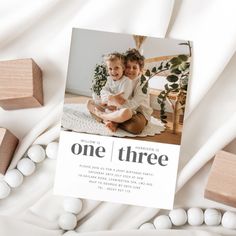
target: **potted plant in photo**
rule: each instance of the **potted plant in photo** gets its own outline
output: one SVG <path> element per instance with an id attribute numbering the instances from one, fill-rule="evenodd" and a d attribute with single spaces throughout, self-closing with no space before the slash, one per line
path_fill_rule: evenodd
<path id="1" fill-rule="evenodd" d="M 160 118 L 162 122 L 166 124 L 167 122 L 166 107 L 166 103 L 169 103 L 173 110 L 173 122 L 172 133 L 177 133 L 177 128 L 179 121 L 179 115 L 182 109 L 183 113 L 184 112 L 186 100 L 187 90 L 190 70 L 190 66 L 191 50 L 190 42 L 189 42 L 179 44 L 181 45 L 187 45 L 190 51 L 189 55 L 179 55 L 175 56 L 168 60 L 161 62 L 159 66 L 155 66 L 150 69 L 146 70 L 145 74 L 143 75 L 141 79 L 144 83 L 143 90 L 144 93 L 147 93 L 148 81 L 155 76 L 165 71 L 169 72 L 166 78 L 166 83 L 163 90 L 160 93 L 157 98 L 157 101 L 160 106 Z"/>
<path id="2" fill-rule="evenodd" d="M 96 102 L 99 102 L 100 100 L 100 93 L 102 89 L 106 83 L 108 74 L 107 72 L 106 65 L 104 64 L 98 64 L 95 66 L 94 73 L 92 80 L 92 88 L 91 86 L 93 100 Z"/>

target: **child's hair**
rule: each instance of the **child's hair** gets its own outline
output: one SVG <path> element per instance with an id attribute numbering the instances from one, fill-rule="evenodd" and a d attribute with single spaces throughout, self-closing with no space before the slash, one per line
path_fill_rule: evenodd
<path id="1" fill-rule="evenodd" d="M 137 49 L 133 48 L 134 49 L 130 49 L 125 52 L 125 63 L 126 65 L 128 61 L 135 62 L 137 62 L 139 65 L 141 70 L 142 68 L 143 70 L 145 57 L 141 55 L 139 51 Z"/>
<path id="2" fill-rule="evenodd" d="M 112 62 L 118 60 L 120 60 L 123 67 L 124 69 L 125 67 L 125 58 L 123 54 L 116 52 L 112 52 L 114 53 L 111 53 L 107 55 L 104 56 L 104 60 L 107 64 L 108 61 Z"/>

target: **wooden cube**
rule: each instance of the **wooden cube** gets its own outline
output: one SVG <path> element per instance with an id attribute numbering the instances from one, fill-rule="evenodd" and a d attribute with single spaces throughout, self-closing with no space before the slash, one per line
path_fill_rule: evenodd
<path id="1" fill-rule="evenodd" d="M 6 171 L 11 161 L 16 148 L 18 143 L 18 139 L 8 130 L 4 128 L 0 128 L 0 173 L 5 174 Z"/>
<path id="2" fill-rule="evenodd" d="M 236 207 L 236 155 L 223 151 L 221 151 L 216 154 L 209 176 L 207 186 L 206 185 L 204 196 L 209 199 L 212 200 L 231 206 Z"/>
<path id="3" fill-rule="evenodd" d="M 8 110 L 28 108 L 38 107 L 43 105 L 43 99 L 42 76 L 42 71 L 35 62 L 31 59 L 20 59 L 16 60 L 2 61 L 0 63 L 0 105 L 3 109 Z"/>

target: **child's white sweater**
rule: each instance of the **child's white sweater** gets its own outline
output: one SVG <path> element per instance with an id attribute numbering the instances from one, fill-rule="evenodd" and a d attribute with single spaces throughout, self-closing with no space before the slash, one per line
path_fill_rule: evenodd
<path id="1" fill-rule="evenodd" d="M 131 97 L 131 96 L 133 89 L 133 85 L 132 80 L 125 76 L 124 76 L 119 80 L 114 80 L 110 77 L 107 78 L 107 81 L 105 85 L 102 89 L 100 94 L 102 102 L 103 103 L 107 103 L 109 95 L 115 95 L 123 92 L 122 97 L 126 100 Z"/>

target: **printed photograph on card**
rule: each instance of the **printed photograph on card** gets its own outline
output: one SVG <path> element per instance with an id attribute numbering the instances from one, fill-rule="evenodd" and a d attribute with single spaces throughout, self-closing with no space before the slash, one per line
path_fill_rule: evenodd
<path id="1" fill-rule="evenodd" d="M 73 28 L 72 35 L 61 127 L 58 161 L 54 189 L 55 194 L 81 198 L 158 208 L 172 209 L 173 205 L 180 148 L 190 71 L 192 44 L 186 40 L 178 40 L 137 35 L 115 33 Z"/>

